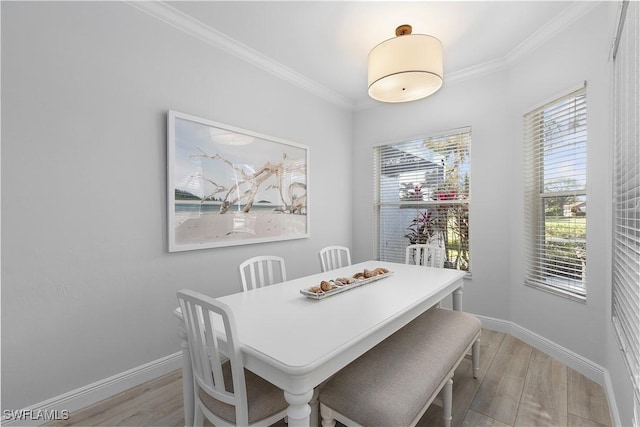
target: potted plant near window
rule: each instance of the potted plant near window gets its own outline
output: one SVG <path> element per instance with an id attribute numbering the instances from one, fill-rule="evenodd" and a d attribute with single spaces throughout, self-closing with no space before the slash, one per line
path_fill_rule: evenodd
<path id="1" fill-rule="evenodd" d="M 446 201 L 453 201 L 457 199 L 458 195 L 456 191 L 451 189 L 447 191 L 436 191 L 433 198 L 444 203 L 428 207 L 423 213 L 419 211 L 417 215 L 411 222 L 408 228 L 409 232 L 403 236 L 409 239 L 409 244 L 436 244 L 445 248 L 446 258 L 444 264 L 445 268 L 469 270 L 469 241 L 468 210 L 467 205 L 456 203 L 447 204 Z"/>

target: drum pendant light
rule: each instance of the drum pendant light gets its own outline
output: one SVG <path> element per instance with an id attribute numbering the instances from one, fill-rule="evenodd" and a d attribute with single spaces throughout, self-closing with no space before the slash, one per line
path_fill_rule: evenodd
<path id="1" fill-rule="evenodd" d="M 438 91 L 443 83 L 443 47 L 441 41 L 432 36 L 419 34 L 411 34 L 412 29 L 411 25 L 402 25 L 396 28 L 396 37 L 386 40 L 372 49 L 368 58 L 368 93 L 373 99 L 384 102 L 395 103 L 411 101 L 426 97 Z"/>

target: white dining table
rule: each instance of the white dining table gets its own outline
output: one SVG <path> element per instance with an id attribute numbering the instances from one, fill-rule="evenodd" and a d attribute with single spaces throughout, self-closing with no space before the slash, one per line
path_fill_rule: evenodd
<path id="1" fill-rule="evenodd" d="M 282 389 L 289 406 L 287 412 L 289 426 L 317 425 L 317 394 L 313 394 L 317 386 L 364 353 L 449 295 L 453 297 L 453 310 L 462 310 L 462 294 L 464 271 L 451 270 L 378 261 L 373 260 L 330 271 L 311 275 L 265 287 L 217 298 L 231 308 L 235 319 L 245 367 Z M 320 281 L 351 276 L 356 272 L 383 266 L 391 272 L 388 277 L 318 300 L 301 295 L 300 290 L 319 285 Z M 183 376 L 185 419 L 186 426 L 193 424 L 194 392 L 189 350 L 182 324 Z"/>

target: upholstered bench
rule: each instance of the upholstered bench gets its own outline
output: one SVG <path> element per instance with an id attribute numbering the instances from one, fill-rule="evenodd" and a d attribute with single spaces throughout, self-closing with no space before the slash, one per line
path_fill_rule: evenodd
<path id="1" fill-rule="evenodd" d="M 477 379 L 479 359 L 479 339 L 482 323 L 474 316 L 466 313 L 439 308 L 432 308 L 341 370 L 322 386 L 319 393 L 320 410 L 323 427 L 334 426 L 336 420 L 348 426 L 412 426 L 417 423 L 442 389 L 445 427 L 451 426 L 452 378 L 455 370 L 471 348 L 472 352 L 473 374 Z"/>

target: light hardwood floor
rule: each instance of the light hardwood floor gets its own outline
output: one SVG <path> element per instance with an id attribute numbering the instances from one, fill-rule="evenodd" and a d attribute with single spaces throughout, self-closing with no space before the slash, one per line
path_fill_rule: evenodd
<path id="1" fill-rule="evenodd" d="M 453 426 L 474 427 L 537 426 L 610 426 L 611 422 L 606 396 L 602 387 L 577 372 L 517 339 L 509 335 L 484 329 L 481 338 L 481 356 L 480 373 L 478 379 L 473 379 L 471 371 L 471 361 L 465 358 L 454 375 L 453 410 Z M 72 414 L 69 420 L 48 425 L 70 426 L 183 426 L 181 370 L 127 391 Z M 443 426 L 440 406 L 432 405 L 419 422 L 418 427 Z M 279 422 L 278 427 L 287 425 Z"/>

